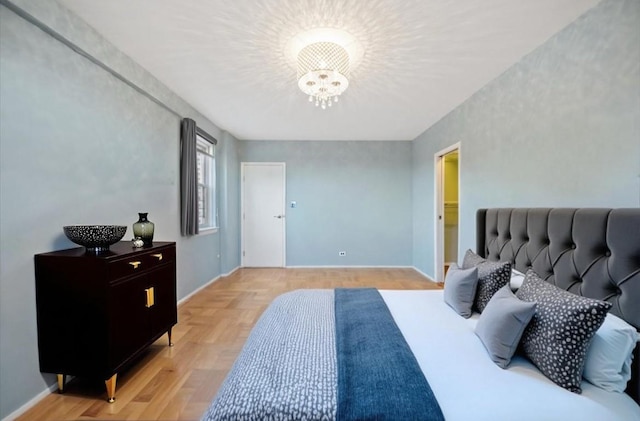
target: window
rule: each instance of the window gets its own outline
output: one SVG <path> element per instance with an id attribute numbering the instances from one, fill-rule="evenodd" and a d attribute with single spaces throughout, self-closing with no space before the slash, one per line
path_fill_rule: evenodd
<path id="1" fill-rule="evenodd" d="M 196 138 L 196 151 L 197 191 L 198 226 L 200 232 L 217 228 L 216 195 L 215 160 L 215 146 L 197 133 Z"/>
<path id="2" fill-rule="evenodd" d="M 204 131 L 198 128 L 195 121 L 185 117 L 181 122 L 180 133 L 180 231 L 183 236 L 189 236 L 196 235 L 201 232 L 216 232 L 217 225 L 216 188 L 215 147 L 217 140 Z"/>

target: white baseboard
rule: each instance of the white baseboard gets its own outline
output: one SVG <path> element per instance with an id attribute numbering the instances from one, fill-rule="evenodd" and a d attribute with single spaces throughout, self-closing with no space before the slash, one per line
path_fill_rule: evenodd
<path id="1" fill-rule="evenodd" d="M 47 396 L 56 391 L 58 387 L 57 382 L 55 382 L 44 390 L 20 407 L 1 420 L 4 421 L 12 421 L 16 419 L 25 413 L 37 404 L 43 399 Z M 71 377 L 67 375 L 67 383 Z"/>
<path id="2" fill-rule="evenodd" d="M 202 290 L 215 282 L 220 279 L 220 278 L 229 276 L 239 269 L 240 267 L 238 266 L 229 272 L 225 274 L 221 274 L 211 280 L 195 290 L 188 294 L 184 297 L 179 300 L 178 299 L 177 305 L 179 306 L 181 305 L 196 294 Z"/>
<path id="3" fill-rule="evenodd" d="M 425 273 L 416 267 L 415 266 L 411 266 L 413 267 L 411 268 L 415 270 L 426 278 L 427 278 L 428 281 L 435 283 L 437 283 L 431 276 Z"/>
<path id="4" fill-rule="evenodd" d="M 225 277 L 229 276 L 234 273 L 242 267 L 239 266 L 237 266 L 229 272 L 225 274 L 220 275 L 221 277 Z"/>

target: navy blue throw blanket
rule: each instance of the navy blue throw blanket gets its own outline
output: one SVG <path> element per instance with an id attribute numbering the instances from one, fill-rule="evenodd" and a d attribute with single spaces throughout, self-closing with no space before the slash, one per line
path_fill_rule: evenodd
<path id="1" fill-rule="evenodd" d="M 338 379 L 338 397 L 337 420 L 445 420 L 440 407 L 416 360 L 379 292 L 371 287 L 363 289 L 335 289 L 335 312 Z"/>

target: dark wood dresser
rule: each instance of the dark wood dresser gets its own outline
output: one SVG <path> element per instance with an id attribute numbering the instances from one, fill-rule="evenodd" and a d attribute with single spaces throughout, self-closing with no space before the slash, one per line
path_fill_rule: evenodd
<path id="1" fill-rule="evenodd" d="M 111 246 L 110 250 L 96 254 L 87 252 L 83 247 L 35 255 L 36 297 L 40 372 L 57 373 L 59 390 L 63 392 L 66 375 L 104 379 L 109 402 L 114 402 L 117 373 L 166 332 L 171 346 L 171 329 L 177 322 L 176 279 L 176 250 L 174 242 L 154 242 L 152 246 L 133 249 L 131 241 L 122 241 Z"/>

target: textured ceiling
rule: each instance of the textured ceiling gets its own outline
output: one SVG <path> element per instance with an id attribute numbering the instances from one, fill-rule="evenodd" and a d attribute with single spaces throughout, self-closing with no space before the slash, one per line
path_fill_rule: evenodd
<path id="1" fill-rule="evenodd" d="M 596 4 L 597 0 L 222 0 L 57 0 L 78 15 L 111 42 L 221 128 L 241 139 L 302 140 L 412 140 L 504 71 Z M 287 50 L 296 34 L 317 28 L 337 28 L 348 32 L 357 39 L 363 51 L 359 64 L 351 73 L 350 86 L 335 106 L 324 110 L 314 107 L 297 87 L 296 73 Z"/>

